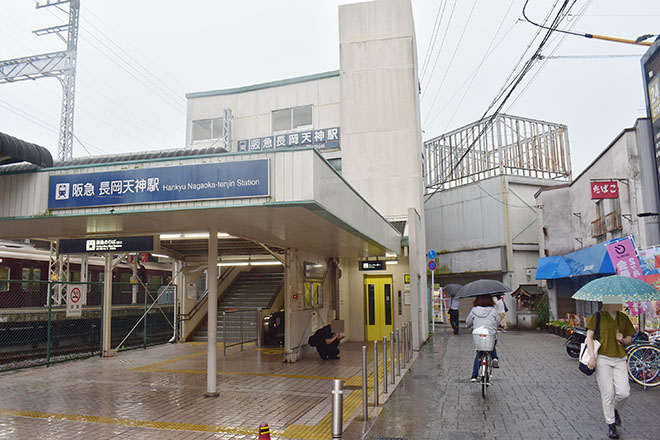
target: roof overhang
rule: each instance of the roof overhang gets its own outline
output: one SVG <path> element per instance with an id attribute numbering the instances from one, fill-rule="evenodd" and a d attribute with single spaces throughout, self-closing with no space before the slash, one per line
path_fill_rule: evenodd
<path id="1" fill-rule="evenodd" d="M 386 252 L 401 253 L 401 234 L 371 206 L 312 148 L 279 152 L 227 154 L 119 164 L 91 165 L 83 167 L 49 169 L 11 175 L 0 175 L 0 188 L 18 188 L 17 184 L 2 185 L 8 179 L 20 179 L 26 185 L 37 185 L 38 198 L 29 209 L 30 200 L 19 202 L 14 210 L 0 219 L 0 238 L 9 239 L 29 238 L 40 239 L 53 239 L 109 236 L 150 235 L 207 231 L 213 228 L 237 237 L 283 248 L 289 247 L 322 255 L 340 257 L 384 256 Z M 134 169 L 230 162 L 265 158 L 269 160 L 270 174 L 270 195 L 262 198 L 208 200 L 61 209 L 48 209 L 49 180 L 51 176 L 93 173 L 123 169 Z M 0 206 L 13 196 L 0 192 Z M 24 190 L 25 196 L 34 198 L 34 192 Z"/>

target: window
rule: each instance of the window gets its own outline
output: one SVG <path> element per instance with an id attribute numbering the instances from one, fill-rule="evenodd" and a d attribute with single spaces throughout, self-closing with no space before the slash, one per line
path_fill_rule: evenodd
<path id="1" fill-rule="evenodd" d="M 81 280 L 81 275 L 80 271 L 71 271 L 70 274 L 70 281 L 73 282 L 80 282 Z"/>
<path id="2" fill-rule="evenodd" d="M 131 293 L 132 291 L 131 278 L 131 274 L 129 273 L 122 273 L 120 277 L 120 292 L 123 293 Z"/>
<path id="3" fill-rule="evenodd" d="M 39 290 L 39 283 L 34 281 L 41 281 L 41 268 L 28 268 L 22 268 L 22 290 L 26 291 L 29 289 L 34 291 Z M 28 282 L 32 281 L 34 282 Z"/>
<path id="4" fill-rule="evenodd" d="M 222 136 L 223 126 L 223 118 L 217 118 L 213 119 L 192 120 L 192 142 L 199 141 L 217 139 Z"/>
<path id="5" fill-rule="evenodd" d="M 604 205 L 602 202 L 602 200 L 598 200 L 596 203 L 596 218 L 599 219 L 603 219 L 604 217 Z"/>
<path id="6" fill-rule="evenodd" d="M 272 132 L 278 132 L 312 127 L 312 106 L 310 105 L 272 111 Z"/>
<path id="7" fill-rule="evenodd" d="M 342 173 L 342 159 L 340 158 L 336 158 L 332 159 L 328 159 L 328 161 L 333 168 L 341 175 Z"/>
<path id="8" fill-rule="evenodd" d="M 155 291 L 160 287 L 162 286 L 162 278 L 161 276 L 149 275 L 148 278 L 147 286 L 150 292 L 151 291 Z"/>
<path id="9" fill-rule="evenodd" d="M 8 267 L 0 267 L 0 291 L 5 292 L 9 290 L 10 268 Z"/>

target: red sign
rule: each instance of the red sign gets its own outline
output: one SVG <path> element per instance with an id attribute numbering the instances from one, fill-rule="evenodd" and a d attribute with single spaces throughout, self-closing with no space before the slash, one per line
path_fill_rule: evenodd
<path id="1" fill-rule="evenodd" d="M 80 299 L 81 297 L 81 293 L 79 289 L 77 288 L 73 288 L 71 291 L 70 298 L 72 302 L 73 303 L 77 303 Z"/>
<path id="2" fill-rule="evenodd" d="M 614 199 L 619 198 L 618 189 L 618 185 L 617 181 L 590 181 L 591 187 L 591 199 Z"/>

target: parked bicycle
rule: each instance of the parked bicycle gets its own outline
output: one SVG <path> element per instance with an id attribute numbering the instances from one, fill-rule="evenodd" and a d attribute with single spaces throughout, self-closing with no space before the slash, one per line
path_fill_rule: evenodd
<path id="1" fill-rule="evenodd" d="M 496 334 L 490 333 L 488 329 L 481 327 L 473 330 L 473 341 L 478 354 L 478 374 L 476 383 L 480 384 L 482 389 L 482 397 L 485 398 L 487 387 L 490 386 L 493 370 L 493 362 L 492 353 L 496 340 Z"/>
<path id="2" fill-rule="evenodd" d="M 638 332 L 631 345 L 627 347 L 627 365 L 629 377 L 635 382 L 644 387 L 644 389 L 660 385 L 660 340 L 657 336 L 652 340 L 643 332 Z"/>

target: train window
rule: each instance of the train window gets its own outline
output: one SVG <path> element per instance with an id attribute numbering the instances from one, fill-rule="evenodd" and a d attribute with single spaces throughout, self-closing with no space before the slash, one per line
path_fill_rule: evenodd
<path id="1" fill-rule="evenodd" d="M 28 282 L 31 281 L 41 281 L 41 268 L 34 268 L 24 267 L 22 270 L 22 290 L 27 291 L 28 289 L 33 290 L 39 290 L 40 286 L 38 282 Z"/>
<path id="2" fill-rule="evenodd" d="M 147 286 L 150 291 L 152 290 L 156 290 L 160 287 L 162 286 L 162 278 L 161 276 L 149 275 L 148 278 L 148 286 Z"/>
<path id="3" fill-rule="evenodd" d="M 81 275 L 80 271 L 71 271 L 70 274 L 70 281 L 73 282 L 80 282 L 81 280 Z"/>
<path id="4" fill-rule="evenodd" d="M 1 291 L 5 292 L 9 290 L 9 286 L 10 272 L 10 268 L 8 267 L 0 267 L 0 291 Z"/>
<path id="5" fill-rule="evenodd" d="M 120 283 L 120 291 L 123 293 L 131 293 L 132 291 L 131 278 L 131 274 L 129 273 L 123 273 L 121 274 Z"/>

